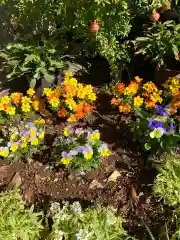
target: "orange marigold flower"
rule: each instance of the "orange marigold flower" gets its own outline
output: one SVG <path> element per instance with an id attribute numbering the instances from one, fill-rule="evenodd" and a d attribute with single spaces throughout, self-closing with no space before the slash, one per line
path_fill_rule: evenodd
<path id="1" fill-rule="evenodd" d="M 16 93 L 12 93 L 10 96 L 12 100 L 12 103 L 15 104 L 19 104 L 21 100 L 21 98 L 23 94 L 22 93 L 14 92 Z"/>
<path id="2" fill-rule="evenodd" d="M 117 87 L 119 90 L 124 90 L 125 86 L 123 83 L 119 83 L 118 82 Z"/>
<path id="3" fill-rule="evenodd" d="M 157 87 L 154 83 L 150 81 L 151 82 L 148 82 L 143 85 L 143 89 L 150 93 L 156 91 L 154 92 L 158 91 Z"/>
<path id="4" fill-rule="evenodd" d="M 32 105 L 35 111 L 38 111 L 39 109 L 40 102 L 37 100 L 36 100 L 32 102 Z"/>
<path id="5" fill-rule="evenodd" d="M 124 93 L 125 95 L 134 94 L 132 95 L 136 94 L 139 88 L 139 86 L 136 82 L 132 82 L 128 85 L 128 88 L 127 86 Z"/>
<path id="6" fill-rule="evenodd" d="M 130 104 L 121 104 L 119 107 L 119 111 L 123 113 L 127 113 L 131 112 L 131 108 Z"/>
<path id="7" fill-rule="evenodd" d="M 77 112 L 75 115 L 76 118 L 79 119 L 83 119 L 84 117 L 84 113 L 82 112 Z"/>
<path id="8" fill-rule="evenodd" d="M 86 114 L 92 112 L 93 108 L 90 104 L 86 103 L 84 103 L 84 113 Z"/>
<path id="9" fill-rule="evenodd" d="M 156 106 L 156 102 L 150 100 L 146 102 L 146 108 L 151 109 L 155 107 Z"/>
<path id="10" fill-rule="evenodd" d="M 121 105 L 120 104 L 120 99 L 113 98 L 111 101 L 111 104 L 117 106 Z"/>
<path id="11" fill-rule="evenodd" d="M 67 117 L 66 116 L 67 112 L 65 108 L 61 108 L 58 112 L 58 116 L 61 118 Z"/>
<path id="12" fill-rule="evenodd" d="M 141 83 L 143 79 L 141 77 L 140 79 L 138 75 L 137 77 L 136 75 L 135 80 L 139 85 Z"/>
<path id="13" fill-rule="evenodd" d="M 76 107 L 75 111 L 78 112 L 79 112 L 83 111 L 84 107 L 84 102 L 79 102 L 76 106 Z"/>

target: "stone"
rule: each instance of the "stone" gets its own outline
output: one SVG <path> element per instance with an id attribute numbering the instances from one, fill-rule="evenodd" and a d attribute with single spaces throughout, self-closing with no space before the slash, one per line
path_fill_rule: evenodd
<path id="1" fill-rule="evenodd" d="M 25 200 L 29 203 L 34 203 L 35 202 L 35 198 L 32 190 L 31 189 L 27 189 L 24 194 L 24 196 Z"/>
<path id="2" fill-rule="evenodd" d="M 19 172 L 16 172 L 11 181 L 9 185 L 10 189 L 12 187 L 16 187 L 16 188 L 20 187 L 22 183 L 22 179 Z"/>
<path id="3" fill-rule="evenodd" d="M 109 182 L 116 182 L 118 177 L 122 176 L 120 175 L 122 174 L 118 171 L 116 170 L 109 176 L 108 181 Z"/>
<path id="4" fill-rule="evenodd" d="M 1 166 L 0 169 L 0 179 L 2 180 L 8 176 L 8 171 L 9 167 L 7 166 Z"/>
<path id="5" fill-rule="evenodd" d="M 102 189 L 103 187 L 103 185 L 95 179 L 93 180 L 92 180 L 89 186 L 89 189 Z"/>

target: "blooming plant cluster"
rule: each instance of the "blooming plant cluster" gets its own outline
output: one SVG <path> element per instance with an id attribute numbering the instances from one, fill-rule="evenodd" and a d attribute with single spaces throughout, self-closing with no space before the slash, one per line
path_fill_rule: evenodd
<path id="1" fill-rule="evenodd" d="M 85 170 L 92 168 L 96 168 L 99 166 L 101 157 L 108 157 L 111 153 L 107 145 L 100 140 L 100 134 L 98 130 L 92 131 L 94 130 L 89 129 L 85 130 L 82 128 L 73 128 L 72 126 L 68 126 L 64 128 L 64 136 L 56 138 L 53 144 L 55 148 L 54 147 L 53 157 L 55 156 L 57 160 L 57 164 L 63 164 L 68 167 L 71 168 L 76 168 L 80 169 Z"/>
<path id="2" fill-rule="evenodd" d="M 27 96 L 23 96 L 23 94 L 19 92 L 14 92 L 8 96 L 4 96 L 0 98 L 0 118 L 3 119 L 13 121 L 18 118 L 20 118 L 21 120 L 23 114 L 23 119 L 29 115 L 27 114 L 31 115 L 35 111 L 39 111 L 39 108 L 40 102 L 38 98 L 35 94 L 35 93 L 34 89 L 30 88 L 27 92 Z"/>
<path id="3" fill-rule="evenodd" d="M 178 114 L 180 107 L 180 80 L 176 78 L 172 78 L 168 79 L 164 85 L 162 90 L 158 89 L 156 85 L 152 82 L 148 82 L 141 85 L 142 79 L 135 77 L 135 80 L 130 83 L 126 88 L 124 84 L 119 83 L 113 88 L 113 92 L 116 97 L 111 100 L 112 105 L 118 106 L 121 113 L 130 114 L 134 114 L 136 118 L 136 121 L 132 121 L 133 129 L 135 133 L 135 138 L 142 142 L 146 150 L 159 149 L 168 149 L 171 147 L 176 147 L 177 142 L 180 141 L 179 123 L 179 119 Z"/>
<path id="4" fill-rule="evenodd" d="M 2 138 L 0 150 L 0 155 L 1 157 L 15 160 L 21 158 L 30 160 L 32 156 L 32 154 L 36 153 L 40 150 L 42 149 L 42 145 L 44 142 L 44 133 L 45 135 L 44 127 L 41 123 L 36 121 L 36 124 L 32 122 L 26 122 L 20 121 L 17 125 L 13 126 L 7 127 L 6 126 L 1 129 Z"/>
<path id="5" fill-rule="evenodd" d="M 50 215 L 53 219 L 54 224 L 53 225 L 52 234 L 50 238 L 52 240 L 64 240 L 62 239 L 71 240 L 71 239 L 78 240 L 117 240 L 121 239 L 125 240 L 132 239 L 123 228 L 122 223 L 123 225 L 123 219 L 120 217 L 116 217 L 114 209 L 110 208 L 111 207 L 105 208 L 99 206 L 92 208 L 88 208 L 84 212 L 79 202 L 75 202 L 72 204 L 67 203 L 69 202 L 64 202 L 62 208 L 59 203 L 52 203 L 50 210 Z"/>
<path id="6" fill-rule="evenodd" d="M 135 133 L 135 138 L 142 142 L 146 150 L 156 151 L 163 150 L 167 150 L 171 148 L 176 148 L 177 144 L 180 140 L 179 123 L 175 120 L 176 119 L 171 117 L 170 106 L 162 105 L 158 105 L 152 113 L 145 112 L 141 112 L 139 116 L 139 117 L 136 118 L 136 122 L 134 123 L 133 124 L 133 129 Z"/>
<path id="7" fill-rule="evenodd" d="M 64 81 L 61 85 L 57 86 L 55 89 L 49 88 L 45 88 L 43 94 L 45 98 L 46 101 L 51 109 L 52 110 L 57 113 L 59 118 L 63 118 L 68 119 L 68 122 L 75 122 L 80 119 L 83 119 L 87 114 L 92 112 L 93 108 L 92 102 L 93 103 L 96 99 L 96 95 L 93 90 L 93 87 L 90 85 L 84 85 L 80 83 L 78 83 L 77 79 L 73 77 L 72 72 L 68 72 L 65 76 Z"/>

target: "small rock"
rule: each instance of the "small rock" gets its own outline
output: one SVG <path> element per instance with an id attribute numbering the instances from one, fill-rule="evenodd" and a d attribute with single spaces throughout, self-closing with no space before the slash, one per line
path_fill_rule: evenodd
<path id="1" fill-rule="evenodd" d="M 6 166 L 1 166 L 0 169 L 0 179 L 2 180 L 8 176 L 8 168 L 10 167 Z"/>
<path id="2" fill-rule="evenodd" d="M 29 203 L 31 203 L 35 202 L 35 198 L 32 190 L 31 189 L 27 189 L 25 192 L 24 196 L 25 200 Z"/>
<path id="3" fill-rule="evenodd" d="M 112 182 L 110 181 L 115 182 L 116 182 L 117 178 L 121 176 L 121 173 L 118 171 L 116 170 L 109 176 L 108 181 L 108 182 Z"/>
<path id="4" fill-rule="evenodd" d="M 89 189 L 95 189 L 100 188 L 98 189 L 103 188 L 103 185 L 95 179 L 93 180 L 92 181 L 89 186 Z"/>
<path id="5" fill-rule="evenodd" d="M 40 175 L 36 174 L 35 175 L 35 183 L 36 185 L 40 185 L 41 181 L 41 179 Z"/>
<path id="6" fill-rule="evenodd" d="M 12 187 L 16 187 L 17 188 L 21 186 L 22 182 L 22 180 L 19 172 L 16 172 L 9 185 L 10 189 Z"/>

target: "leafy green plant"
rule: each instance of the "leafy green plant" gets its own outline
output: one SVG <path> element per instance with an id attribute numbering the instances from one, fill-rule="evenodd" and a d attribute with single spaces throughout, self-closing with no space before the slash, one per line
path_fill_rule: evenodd
<path id="1" fill-rule="evenodd" d="M 176 60 L 179 60 L 179 56 L 180 38 L 179 39 L 180 33 L 180 24 L 176 25 L 174 21 L 167 21 L 163 23 L 157 22 L 159 23 L 154 23 L 152 26 L 145 30 L 144 35 L 143 37 L 137 37 L 135 41 L 137 49 L 136 54 L 142 54 L 149 58 L 154 63 L 159 65 L 157 66 L 162 66 L 166 64 L 165 59 L 174 55 Z"/>
<path id="2" fill-rule="evenodd" d="M 154 185 L 154 192 L 155 196 L 163 200 L 165 204 L 169 205 L 169 206 L 174 208 L 172 218 L 166 224 L 166 235 L 168 240 L 175 240 L 180 239 L 180 157 L 178 154 L 172 153 L 171 154 L 167 154 L 162 156 L 163 160 L 165 160 L 165 165 L 159 169 L 159 173 L 156 178 Z"/>
<path id="3" fill-rule="evenodd" d="M 165 167 L 163 167 L 159 169 L 159 173 L 157 176 L 154 187 L 154 194 L 164 200 L 165 203 L 171 206 L 175 206 L 180 204 L 180 157 L 179 155 L 171 154 L 167 154 L 162 157 L 164 157 L 166 162 L 164 166 Z"/>
<path id="4" fill-rule="evenodd" d="M 88 208 L 87 210 L 83 211 L 79 202 L 75 202 L 71 205 L 66 201 L 61 209 L 60 205 L 57 203 L 52 203 L 51 210 L 50 214 L 53 218 L 54 223 L 53 226 L 52 234 L 49 239 L 63 239 L 70 240 L 74 239 L 79 240 L 116 240 L 123 239 L 121 240 L 135 239 L 129 236 L 123 228 L 122 223 L 123 225 L 123 219 L 120 217 L 116 217 L 114 211 L 110 207 L 106 208 L 99 206 L 92 208 Z"/>
<path id="5" fill-rule="evenodd" d="M 41 213 L 33 213 L 32 207 L 31 209 L 27 209 L 25 208 L 25 204 L 22 199 L 18 191 L 14 190 L 11 191 L 7 192 L 1 192 L 0 195 L 0 239 L 12 240 L 37 240 L 39 237 L 40 230 L 42 229 L 41 221 L 42 215 Z"/>
<path id="6" fill-rule="evenodd" d="M 11 80 L 15 78 L 23 76 L 30 82 L 30 87 L 34 88 L 37 81 L 43 78 L 50 84 L 54 83 L 56 69 L 62 69 L 64 65 L 62 60 L 59 57 L 57 52 L 55 48 L 47 43 L 42 46 L 35 46 L 26 44 L 17 43 L 13 44 L 9 44 L 5 50 L 1 51 L 0 56 L 5 59 L 4 64 L 5 69 L 10 73 L 6 76 Z"/>
<path id="7" fill-rule="evenodd" d="M 67 126 L 64 130 L 64 136 L 62 137 L 57 137 L 54 142 L 52 151 L 52 155 L 56 160 L 58 165 L 63 163 L 66 167 L 71 168 L 76 168 L 84 170 L 87 170 L 91 168 L 96 168 L 99 166 L 101 157 L 106 157 L 110 155 L 111 153 L 107 145 L 100 140 L 100 134 L 98 130 L 92 131 L 94 130 L 88 129 L 84 130 L 83 128 L 77 128 L 75 129 L 71 126 Z"/>

